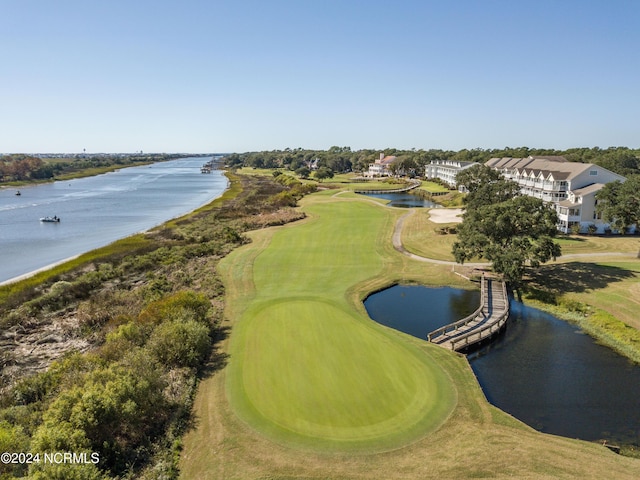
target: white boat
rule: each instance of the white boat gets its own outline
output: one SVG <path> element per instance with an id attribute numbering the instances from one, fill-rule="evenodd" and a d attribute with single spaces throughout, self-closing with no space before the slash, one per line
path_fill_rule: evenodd
<path id="1" fill-rule="evenodd" d="M 58 223 L 60 222 L 60 218 L 56 216 L 50 217 L 52 216 L 44 216 L 46 217 L 41 217 L 40 220 L 41 222 Z"/>

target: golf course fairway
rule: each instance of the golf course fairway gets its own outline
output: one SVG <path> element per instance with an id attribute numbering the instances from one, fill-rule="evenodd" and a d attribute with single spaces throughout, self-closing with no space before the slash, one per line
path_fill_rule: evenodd
<path id="1" fill-rule="evenodd" d="M 416 440 L 442 424 L 456 405 L 456 390 L 442 368 L 425 351 L 373 322 L 349 300 L 346 292 L 353 286 L 379 275 L 390 252 L 388 235 L 393 219 L 389 210 L 365 201 L 324 201 L 320 195 L 304 209 L 311 216 L 305 221 L 279 228 L 260 241 L 260 231 L 252 244 L 238 250 L 225 259 L 223 268 L 230 268 L 228 277 L 243 286 L 232 297 L 238 318 L 234 319 L 227 376 L 227 394 L 235 413 L 251 427 L 277 442 L 319 450 L 376 451 L 396 448 Z"/>

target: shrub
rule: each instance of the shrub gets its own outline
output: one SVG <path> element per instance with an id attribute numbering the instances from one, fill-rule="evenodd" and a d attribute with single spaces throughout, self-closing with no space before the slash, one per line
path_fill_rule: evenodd
<path id="1" fill-rule="evenodd" d="M 29 452 L 29 439 L 20 426 L 13 426 L 5 421 L 0 421 L 0 452 Z M 5 478 L 5 474 L 7 475 L 11 474 L 12 476 L 6 478 L 23 477 L 22 473 L 26 470 L 25 465 L 15 464 L 10 464 L 2 462 L 0 465 L 0 478 Z"/>
<path id="2" fill-rule="evenodd" d="M 270 203 L 277 207 L 295 207 L 297 204 L 297 198 L 289 191 L 283 191 L 279 193 L 270 197 Z"/>
<path id="3" fill-rule="evenodd" d="M 564 297 L 560 297 L 558 301 L 558 305 L 564 308 L 569 311 L 581 313 L 583 314 L 588 312 L 588 307 L 585 305 L 575 300 L 568 298 Z"/>
<path id="4" fill-rule="evenodd" d="M 211 341 L 208 327 L 194 320 L 186 321 L 173 321 L 165 323 L 156 328 L 151 337 L 148 344 L 153 355 L 162 364 L 169 367 L 187 367 L 196 368 L 204 361 L 210 349 Z"/>
<path id="5" fill-rule="evenodd" d="M 108 333 L 106 336 L 107 343 L 112 342 L 116 342 L 122 340 L 129 342 L 133 345 L 142 346 L 147 340 L 149 336 L 149 329 L 142 325 L 134 321 L 131 321 L 122 325 L 113 331 Z"/>
<path id="6" fill-rule="evenodd" d="M 185 320 L 192 319 L 209 326 L 208 314 L 211 307 L 209 300 L 203 295 L 188 291 L 183 291 L 150 304 L 140 314 L 139 319 L 144 322 L 149 322 L 159 324 L 166 320 Z"/>
<path id="7" fill-rule="evenodd" d="M 31 447 L 32 452 L 68 451 L 77 452 L 90 450 L 99 454 L 101 468 L 109 469 L 115 474 L 119 474 L 146 455 L 146 449 L 153 438 L 162 433 L 168 417 L 167 406 L 162 393 L 165 385 L 149 358 L 133 359 L 129 366 L 117 365 L 97 369 L 90 373 L 83 384 L 64 391 L 51 404 L 43 416 L 43 422 L 34 435 Z"/>
<path id="8" fill-rule="evenodd" d="M 97 466 L 91 463 L 74 464 L 66 463 L 61 464 L 49 463 L 45 464 L 41 462 L 32 464 L 29 471 L 29 478 L 32 480 L 108 480 L 110 477 L 100 472 Z M 91 462 L 91 452 L 85 452 L 87 461 Z"/>

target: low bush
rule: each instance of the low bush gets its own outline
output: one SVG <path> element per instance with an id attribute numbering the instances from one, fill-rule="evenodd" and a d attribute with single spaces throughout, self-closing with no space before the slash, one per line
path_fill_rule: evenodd
<path id="1" fill-rule="evenodd" d="M 218 326 L 222 318 L 224 288 L 215 269 L 218 260 L 238 245 L 246 243 L 245 231 L 304 218 L 304 214 L 293 208 L 276 205 L 267 199 L 283 192 L 296 200 L 315 189 L 315 185 L 302 184 L 291 176 L 286 186 L 269 177 L 238 177 L 231 175 L 235 180 L 223 199 L 146 234 L 134 236 L 82 256 L 74 261 L 19 283 L 0 288 L 0 322 L 3 326 L 20 324 L 32 328 L 50 323 L 52 318 L 64 318 L 77 329 L 68 331 L 72 336 L 80 334 L 94 347 L 89 353 L 69 353 L 52 362 L 46 371 L 17 378 L 0 377 L 0 448 L 8 437 L 15 442 L 8 447 L 34 452 L 52 449 L 79 452 L 97 452 L 101 463 L 83 468 L 35 466 L 29 470 L 4 470 L 0 473 L 35 478 L 88 479 L 105 478 L 177 478 L 179 439 L 187 425 L 199 372 L 210 359 L 214 343 L 223 337 Z M 14 353 L 4 345 L 1 360 L 10 363 Z M 215 369 L 224 364 L 224 359 L 216 357 Z"/>

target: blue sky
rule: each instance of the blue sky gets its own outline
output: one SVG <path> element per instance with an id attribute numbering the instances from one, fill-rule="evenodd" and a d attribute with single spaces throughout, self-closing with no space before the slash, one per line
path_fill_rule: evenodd
<path id="1" fill-rule="evenodd" d="M 173 0 L 0 0 L 0 152 L 193 152 L 238 152 L 302 147 L 324 149 L 334 145 L 368 148 L 430 149 L 495 148 L 523 146 L 546 148 L 640 146 L 640 1 L 632 0 L 489 0 L 413 1 Z"/>

